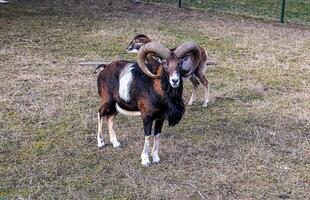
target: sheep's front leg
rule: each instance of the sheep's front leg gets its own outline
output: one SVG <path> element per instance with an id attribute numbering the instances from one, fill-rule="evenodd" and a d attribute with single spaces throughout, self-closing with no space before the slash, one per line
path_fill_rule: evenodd
<path id="1" fill-rule="evenodd" d="M 145 118 L 144 120 L 143 118 L 144 133 L 145 137 L 145 141 L 143 150 L 141 156 L 141 164 L 147 167 L 150 165 L 149 155 L 150 147 L 150 141 L 152 125 L 152 120 L 149 118 Z"/>
<path id="2" fill-rule="evenodd" d="M 153 163 L 159 163 L 160 161 L 159 154 L 158 156 L 160 141 L 160 136 L 162 128 L 164 121 L 165 120 L 157 120 L 155 123 L 154 138 L 154 142 L 152 152 Z"/>

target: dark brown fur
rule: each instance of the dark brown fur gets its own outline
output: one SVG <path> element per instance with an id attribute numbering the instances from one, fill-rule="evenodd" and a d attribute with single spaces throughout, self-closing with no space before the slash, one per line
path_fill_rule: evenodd
<path id="1" fill-rule="evenodd" d="M 162 77 L 159 79 L 152 79 L 146 76 L 140 69 L 137 63 L 134 63 L 134 71 L 133 69 L 134 78 L 130 87 L 130 94 L 131 98 L 129 102 L 127 102 L 120 98 L 119 91 L 119 80 L 121 71 L 131 62 L 125 61 L 117 61 L 105 66 L 103 70 L 99 73 L 98 80 L 98 91 L 101 98 L 102 105 L 99 111 L 101 117 L 108 115 L 112 115 L 117 112 L 115 106 L 116 103 L 122 108 L 129 111 L 140 111 L 143 119 L 144 123 L 148 124 L 147 126 L 155 120 L 168 120 L 169 124 L 173 126 L 179 122 L 184 112 L 184 106 L 182 96 L 183 87 L 181 82 L 179 88 L 172 88 L 169 83 L 168 78 L 169 73 L 173 73 L 173 70 L 178 70 L 178 64 L 176 63 L 176 56 L 168 59 L 173 60 L 169 64 L 168 70 L 164 70 L 162 65 L 157 66 L 156 74 Z M 145 135 L 151 135 L 150 131 L 145 129 Z"/>

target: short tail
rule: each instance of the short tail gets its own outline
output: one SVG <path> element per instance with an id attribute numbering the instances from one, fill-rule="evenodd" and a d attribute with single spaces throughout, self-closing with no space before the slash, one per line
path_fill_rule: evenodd
<path id="1" fill-rule="evenodd" d="M 194 82 L 195 85 L 196 83 L 197 87 L 200 83 L 198 80 L 197 76 L 194 75 L 190 77 L 190 79 L 193 83 Z"/>
<path id="2" fill-rule="evenodd" d="M 212 59 L 207 59 L 206 64 L 207 65 L 216 65 L 216 61 Z"/>
<path id="3" fill-rule="evenodd" d="M 95 75 L 97 73 L 104 69 L 107 65 L 105 64 L 101 64 L 97 66 L 94 72 Z"/>

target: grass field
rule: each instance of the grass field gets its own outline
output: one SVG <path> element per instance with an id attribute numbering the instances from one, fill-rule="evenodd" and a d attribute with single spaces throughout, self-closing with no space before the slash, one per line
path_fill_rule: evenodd
<path id="1" fill-rule="evenodd" d="M 0 199 L 219 199 L 309 199 L 310 174 L 310 29 L 302 26 L 263 22 L 231 15 L 181 9 L 170 6 L 143 4 L 133 4 L 129 1 L 80 1 L 13 1 L 9 4 L 0 6 L 0 143 Z M 160 154 L 162 163 L 145 168 L 140 165 L 140 156 L 144 141 L 141 119 L 119 115 L 116 119 L 116 130 L 123 147 L 120 151 L 109 144 L 101 150 L 96 147 L 96 113 L 99 106 L 95 75 L 92 67 L 78 66 L 78 61 L 111 60 L 122 58 L 134 60 L 135 56 L 125 54 L 124 49 L 133 36 L 139 33 L 145 33 L 155 40 L 159 40 L 171 48 L 187 40 L 194 41 L 207 50 L 211 57 L 217 60 L 217 65 L 207 69 L 206 75 L 211 85 L 211 102 L 208 108 L 202 108 L 202 87 L 199 91 L 199 101 L 192 106 L 186 107 L 186 113 L 180 124 L 172 128 L 164 124 Z M 187 102 L 191 94 L 191 84 L 185 82 L 184 98 Z M 108 135 L 105 128 L 106 142 Z"/>
<path id="2" fill-rule="evenodd" d="M 257 17 L 265 19 L 274 19 L 279 20 L 281 10 L 282 0 L 182 0 L 182 5 L 185 7 L 193 7 L 202 9 L 219 11 L 238 14 L 249 16 Z M 295 22 L 307 25 L 310 25 L 310 0 L 286 0 L 285 13 L 285 21 Z M 150 2 L 168 3 L 172 4 L 177 5 L 178 0 L 147 0 Z"/>

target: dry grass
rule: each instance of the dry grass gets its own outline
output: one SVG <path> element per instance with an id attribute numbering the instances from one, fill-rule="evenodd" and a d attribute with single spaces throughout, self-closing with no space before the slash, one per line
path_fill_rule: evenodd
<path id="1" fill-rule="evenodd" d="M 0 127 L 1 141 L 0 152 L 1 160 L 0 199 L 88 199 L 93 198 L 118 199 L 309 199 L 310 175 L 310 146 L 309 142 L 310 122 L 310 30 L 304 27 L 289 25 L 285 26 L 227 15 L 149 5 L 133 5 L 128 1 L 119 1 L 110 5 L 105 1 L 88 0 L 79 4 L 72 1 L 57 1 L 49 2 L 33 1 L 13 2 L 0 8 L 0 95 Z M 123 150 L 114 150 L 110 144 L 101 150 L 96 147 L 96 112 L 99 103 L 96 88 L 96 78 L 91 67 L 81 67 L 76 64 L 80 60 L 108 60 L 122 58 L 135 60 L 134 56 L 124 54 L 123 50 L 131 38 L 138 33 L 145 33 L 171 47 L 187 40 L 193 40 L 207 49 L 210 55 L 218 60 L 218 65 L 207 70 L 206 74 L 211 84 L 212 101 L 208 109 L 201 109 L 202 89 L 199 94 L 201 100 L 186 109 L 186 115 L 180 124 L 172 129 L 164 125 L 161 153 L 162 163 L 146 168 L 140 166 L 140 155 L 143 144 L 143 137 L 141 120 L 118 115 L 116 128 Z M 191 87 L 188 81 L 185 86 L 185 100 L 189 100 Z"/>

